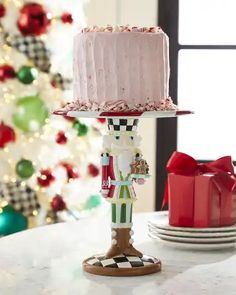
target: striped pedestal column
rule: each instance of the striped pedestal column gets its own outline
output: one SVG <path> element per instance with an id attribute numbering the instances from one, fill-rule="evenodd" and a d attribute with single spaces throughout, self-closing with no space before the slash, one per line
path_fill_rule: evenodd
<path id="1" fill-rule="evenodd" d="M 113 203 L 111 204 L 112 210 L 112 226 L 113 228 L 124 227 L 132 227 L 132 207 L 133 207 L 132 203 Z"/>

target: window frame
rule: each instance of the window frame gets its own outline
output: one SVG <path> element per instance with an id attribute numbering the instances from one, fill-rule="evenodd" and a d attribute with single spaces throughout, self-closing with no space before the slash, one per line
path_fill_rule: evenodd
<path id="1" fill-rule="evenodd" d="M 185 45 L 179 43 L 179 0 L 158 0 L 158 18 L 157 23 L 169 37 L 170 51 L 169 50 L 171 72 L 169 84 L 169 95 L 173 98 L 174 103 L 178 104 L 178 54 L 181 49 L 188 49 L 219 50 L 236 50 L 236 45 L 216 45 L 218 44 L 210 45 L 198 44 L 190 45 L 192 44 Z M 164 118 L 157 120 L 156 137 L 156 186 L 155 190 L 156 194 L 155 205 L 155 210 L 160 211 L 164 194 L 165 184 L 167 175 L 166 168 L 166 164 L 173 151 L 177 150 L 177 118 Z M 202 163 L 209 161 L 208 159 L 196 159 Z M 233 161 L 234 165 L 236 165 L 236 161 Z"/>
<path id="2" fill-rule="evenodd" d="M 166 179 L 167 175 L 166 170 L 166 164 L 172 152 L 176 150 L 177 146 L 177 118 L 163 118 L 157 120 L 156 137 L 156 185 L 155 192 L 156 190 L 155 211 L 161 210 L 161 207 L 163 198 Z M 170 56 L 171 74 L 169 84 L 169 93 L 172 98 L 174 103 L 177 103 L 177 83 L 178 61 L 178 9 L 179 5 L 178 0 L 158 0 L 158 24 L 165 32 L 169 36 L 170 50 Z"/>

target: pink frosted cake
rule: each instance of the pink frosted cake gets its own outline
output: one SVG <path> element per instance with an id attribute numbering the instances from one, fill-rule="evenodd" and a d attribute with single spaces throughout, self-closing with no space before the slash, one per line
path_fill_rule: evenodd
<path id="1" fill-rule="evenodd" d="M 169 80 L 169 55 L 168 36 L 158 27 L 145 28 L 141 27 L 117 26 L 97 27 L 95 26 L 91 28 L 84 28 L 80 33 L 75 36 L 74 43 L 74 58 L 73 62 L 74 74 L 74 101 L 66 105 L 63 110 L 67 112 L 70 111 L 131 111 L 147 111 L 176 110 L 176 106 L 172 102 L 169 96 L 168 90 Z"/>

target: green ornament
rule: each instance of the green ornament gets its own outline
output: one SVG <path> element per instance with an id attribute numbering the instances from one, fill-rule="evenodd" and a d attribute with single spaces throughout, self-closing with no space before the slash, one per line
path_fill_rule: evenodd
<path id="1" fill-rule="evenodd" d="M 28 225 L 28 222 L 26 217 L 21 213 L 17 211 L 13 208 L 11 206 L 7 205 L 0 210 L 2 210 L 0 214 L 0 235 L 4 235 L 3 236 L 11 234 L 27 229 Z"/>
<path id="2" fill-rule="evenodd" d="M 30 178 L 33 174 L 35 170 L 34 171 L 34 167 L 31 161 L 30 160 L 22 159 L 21 160 L 17 162 L 16 167 L 16 172 L 18 176 L 25 179 Z"/>
<path id="3" fill-rule="evenodd" d="M 85 209 L 92 209 L 97 207 L 101 205 L 102 201 L 102 199 L 100 195 L 91 195 L 85 204 Z"/>
<path id="4" fill-rule="evenodd" d="M 82 123 L 78 120 L 76 120 L 73 125 L 73 126 L 77 131 L 77 135 L 79 136 L 83 136 L 87 135 L 87 134 L 89 130 L 88 126 Z"/>
<path id="5" fill-rule="evenodd" d="M 38 131 L 45 123 L 45 122 L 49 115 L 48 110 L 44 102 L 37 96 L 28 96 L 18 99 L 18 100 L 16 104 L 16 110 L 14 114 L 13 115 L 13 121 L 14 125 L 23 131 L 26 132 L 34 131 Z"/>
<path id="6" fill-rule="evenodd" d="M 24 84 L 30 84 L 37 78 L 38 74 L 38 73 L 37 69 L 29 66 L 22 66 L 17 73 L 17 76 L 18 80 Z"/>

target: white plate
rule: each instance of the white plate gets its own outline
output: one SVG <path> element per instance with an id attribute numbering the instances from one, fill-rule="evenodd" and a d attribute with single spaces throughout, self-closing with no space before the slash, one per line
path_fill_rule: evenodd
<path id="1" fill-rule="evenodd" d="M 221 249 L 234 248 L 236 247 L 236 243 L 234 242 L 219 243 L 213 244 L 200 244 L 202 243 L 196 244 L 190 243 L 174 242 L 172 241 L 162 240 L 154 236 L 150 233 L 149 232 L 149 236 L 155 241 L 160 242 L 171 247 L 182 249 L 197 250 L 204 250 L 204 251 Z"/>
<path id="2" fill-rule="evenodd" d="M 149 221 L 150 224 L 160 229 L 165 229 L 174 231 L 193 232 L 219 232 L 236 231 L 236 225 L 220 227 L 201 228 L 181 227 L 177 227 L 169 225 L 168 215 L 168 211 L 164 211 L 160 212 L 157 212 Z"/>
<path id="3" fill-rule="evenodd" d="M 54 111 L 53 114 L 58 115 L 66 115 L 70 117 L 75 117 L 96 118 L 110 118 L 114 117 L 123 118 L 164 118 L 173 117 L 190 114 L 193 114 L 193 112 L 188 110 L 184 110 L 164 111 L 148 111 L 140 112 L 142 111 L 128 112 L 123 112 L 94 111 L 68 111 L 61 109 Z"/>
<path id="4" fill-rule="evenodd" d="M 180 237 L 190 237 L 188 238 L 195 237 L 203 238 L 220 237 L 236 237 L 236 231 L 217 232 L 189 232 L 169 230 L 158 228 L 150 223 L 148 223 L 148 227 L 150 231 L 157 233 L 163 234 L 171 236 Z"/>
<path id="5" fill-rule="evenodd" d="M 161 239 L 175 242 L 194 243 L 214 243 L 231 242 L 235 241 L 236 243 L 236 236 L 232 237 L 225 237 L 217 238 L 219 237 L 205 238 L 200 238 L 178 237 L 170 236 L 154 232 L 155 231 L 149 231 L 152 235 L 157 237 Z"/>

